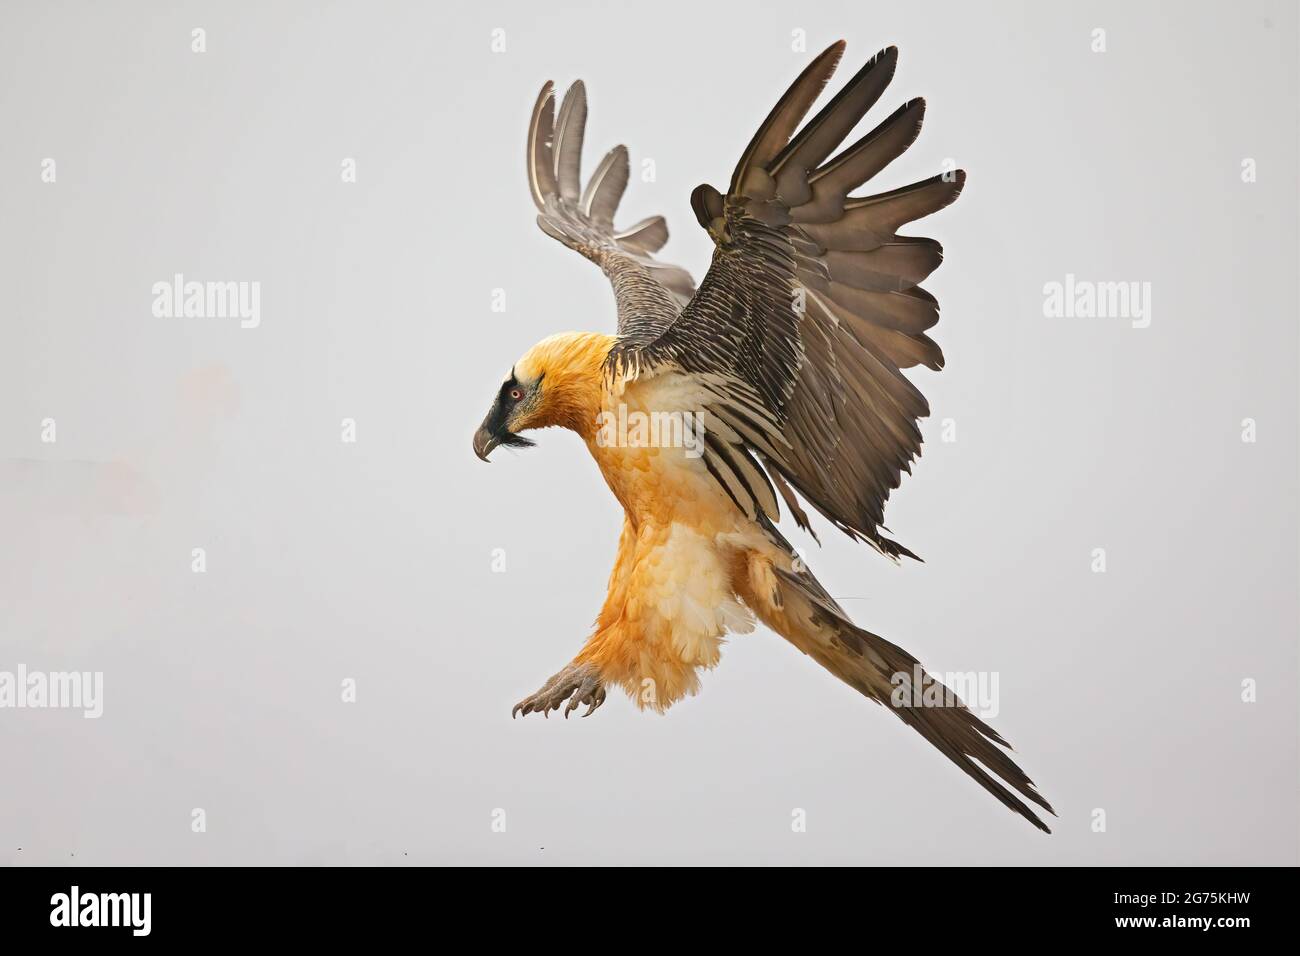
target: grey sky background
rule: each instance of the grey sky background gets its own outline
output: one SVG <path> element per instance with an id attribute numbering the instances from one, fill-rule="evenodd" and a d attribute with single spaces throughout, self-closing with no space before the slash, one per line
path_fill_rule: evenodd
<path id="1" fill-rule="evenodd" d="M 1182 864 L 1297 863 L 1297 15 L 1294 3 L 664 3 L 608 4 L 6 3 L 0 13 L 0 323 L 0 669 L 103 671 L 105 714 L 0 709 L 0 863 L 973 863 Z M 630 146 L 634 175 L 619 221 L 665 213 L 674 234 L 663 255 L 702 276 L 711 246 L 688 208 L 696 183 L 724 184 L 755 126 L 811 56 L 840 36 L 849 41 L 843 76 L 889 42 L 901 47 L 899 72 L 868 125 L 916 94 L 930 101 L 921 139 L 875 182 L 884 190 L 935 174 L 952 157 L 971 177 L 959 203 L 910 230 L 944 242 L 946 263 L 925 285 L 940 298 L 946 370 L 913 374 L 933 405 L 924 454 L 886 512 L 893 534 L 927 561 L 895 567 L 821 524 L 823 548 L 792 531 L 818 575 L 865 626 L 910 649 L 932 670 L 999 674 L 999 728 L 1060 814 L 1048 838 L 1011 815 L 911 731 L 766 631 L 734 637 L 701 694 L 657 718 L 617 695 L 590 721 L 510 720 L 510 707 L 573 656 L 600 605 L 618 534 L 619 510 L 576 437 L 543 432 L 538 449 L 476 461 L 469 440 L 506 370 L 533 341 L 558 330 L 614 328 L 613 300 L 599 271 L 536 230 L 522 166 L 527 118 L 542 81 L 588 81 L 587 171 L 616 142 Z M 151 286 L 173 277 L 261 282 L 261 326 L 226 318 L 155 318 Z M 1151 283 L 1152 321 L 1043 317 L 1043 285 L 1066 278 Z M 356 419 L 356 443 L 340 441 L 341 418 Z M 207 30 L 207 52 L 190 52 L 194 27 Z M 190 832 L 193 807 L 206 810 L 207 832 Z M 206 549 L 207 573 L 191 573 L 194 547 Z M 41 442 L 43 419 L 57 420 L 57 443 Z M 346 157 L 356 158 L 357 183 L 340 182 Z M 807 811 L 807 833 L 791 832 L 793 809 Z M 1107 572 L 1092 573 L 1093 548 L 1105 548 Z M 43 159 L 56 160 L 57 182 L 41 182 Z"/>

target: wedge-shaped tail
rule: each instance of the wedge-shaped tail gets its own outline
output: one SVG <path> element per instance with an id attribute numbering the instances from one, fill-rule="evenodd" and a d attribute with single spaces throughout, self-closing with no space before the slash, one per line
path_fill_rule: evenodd
<path id="1" fill-rule="evenodd" d="M 1027 804 L 1032 804 L 1055 816 L 1055 811 L 1038 792 L 1032 781 L 1006 752 L 1011 747 L 1000 734 L 969 710 L 958 697 L 924 671 L 917 658 L 898 646 L 857 626 L 807 570 L 797 573 L 775 570 L 775 594 L 764 614 L 765 622 L 798 648 L 855 690 L 893 712 L 1000 802 L 1045 832 L 1052 832 Z M 766 595 L 759 595 L 750 599 L 763 613 Z"/>

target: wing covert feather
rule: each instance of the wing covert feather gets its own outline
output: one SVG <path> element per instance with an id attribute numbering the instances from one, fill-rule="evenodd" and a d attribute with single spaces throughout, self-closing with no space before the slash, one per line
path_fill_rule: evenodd
<path id="1" fill-rule="evenodd" d="M 711 265 L 693 298 L 667 326 L 621 322 L 619 341 L 610 357 L 611 373 L 635 376 L 681 371 L 708 385 L 712 412 L 737 430 L 740 449 L 757 454 L 798 523 L 807 525 L 791 487 L 835 526 L 893 558 L 916 555 L 882 534 L 884 504 L 921 449 L 918 419 L 929 415 L 928 402 L 901 371 L 919 364 L 938 370 L 944 362 L 940 349 L 926 333 L 940 317 L 937 300 L 918 285 L 942 262 L 942 248 L 933 240 L 896 234 L 901 227 L 955 201 L 966 179 L 962 170 L 873 195 L 850 195 L 904 152 L 920 133 L 925 101 L 911 99 L 859 140 L 841 145 L 882 94 L 894 74 L 898 52 L 893 46 L 875 55 L 813 119 L 796 132 L 843 54 L 843 42 L 832 45 L 809 65 L 776 105 L 740 157 L 726 195 L 701 185 L 692 196 L 692 207 L 716 243 Z M 767 483 L 738 505 L 777 518 L 775 496 Z M 732 448 L 709 448 L 705 461 L 726 485 Z"/>

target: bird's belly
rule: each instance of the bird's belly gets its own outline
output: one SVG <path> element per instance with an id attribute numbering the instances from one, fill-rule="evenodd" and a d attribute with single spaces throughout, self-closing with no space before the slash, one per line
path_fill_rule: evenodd
<path id="1" fill-rule="evenodd" d="M 663 519 L 664 510 L 650 507 L 634 527 L 630 559 L 622 572 L 616 569 L 606 616 L 591 656 L 609 680 L 623 686 L 640 706 L 661 710 L 699 689 L 699 671 L 716 665 L 727 633 L 746 633 L 753 629 L 753 615 L 737 598 L 735 582 L 735 550 L 716 529 L 720 517 L 698 507 L 680 503 L 675 514 Z M 690 479 L 673 474 L 668 485 L 690 489 Z"/>
<path id="2" fill-rule="evenodd" d="M 611 681 L 624 685 L 640 706 L 661 710 L 698 689 L 698 671 L 716 665 L 726 633 L 752 631 L 752 615 L 737 598 L 735 577 L 739 564 L 735 539 L 752 533 L 752 521 L 739 509 L 713 477 L 703 459 L 703 433 L 669 426 L 636 430 L 636 421 L 649 422 L 649 407 L 681 407 L 688 403 L 665 401 L 662 389 L 657 392 L 627 390 L 626 403 L 587 444 L 606 482 L 624 508 L 632 536 L 628 563 L 622 572 L 616 569 L 600 641 L 591 655 Z"/>

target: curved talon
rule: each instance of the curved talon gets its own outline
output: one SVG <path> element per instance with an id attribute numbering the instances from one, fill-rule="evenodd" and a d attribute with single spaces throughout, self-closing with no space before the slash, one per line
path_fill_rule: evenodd
<path id="1" fill-rule="evenodd" d="M 563 709 L 565 719 L 581 705 L 586 705 L 586 711 L 579 716 L 587 717 L 605 701 L 606 691 L 598 672 L 590 665 L 571 664 L 546 681 L 538 692 L 517 703 L 512 709 L 512 720 L 519 715 L 540 712 L 545 719 L 549 719 L 549 712 Z"/>

